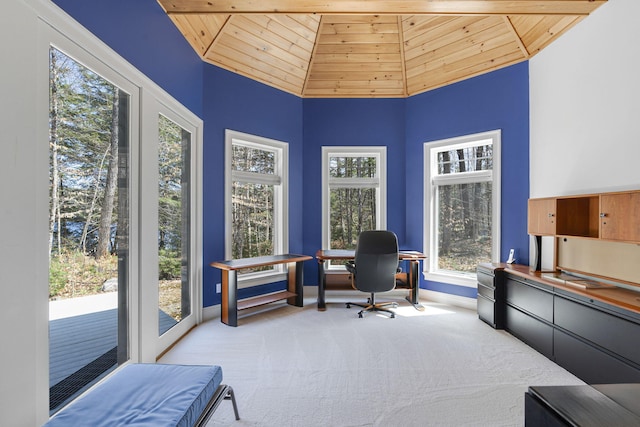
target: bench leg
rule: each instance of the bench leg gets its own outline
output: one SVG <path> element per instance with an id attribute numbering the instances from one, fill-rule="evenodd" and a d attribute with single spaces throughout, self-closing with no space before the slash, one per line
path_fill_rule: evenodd
<path id="1" fill-rule="evenodd" d="M 227 386 L 228 390 L 227 389 L 227 393 L 224 398 L 226 400 L 231 400 L 232 402 L 236 420 L 240 420 L 239 412 L 238 410 L 234 392 L 232 388 L 233 387 Z"/>
<path id="2" fill-rule="evenodd" d="M 195 424 L 198 427 L 204 427 L 212 415 L 223 400 L 231 400 L 232 402 L 236 420 L 240 419 L 234 392 L 230 386 L 223 384 L 221 384 L 218 388 Z"/>

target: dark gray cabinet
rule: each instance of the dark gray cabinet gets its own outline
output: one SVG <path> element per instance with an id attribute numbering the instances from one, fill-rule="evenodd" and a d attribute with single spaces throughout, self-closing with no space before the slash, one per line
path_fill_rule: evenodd
<path id="1" fill-rule="evenodd" d="M 507 276 L 505 283 L 505 299 L 507 304 L 527 313 L 546 322 L 553 322 L 553 287 L 545 284 L 524 279 Z"/>
<path id="2" fill-rule="evenodd" d="M 506 269 L 503 276 L 504 296 L 504 329 L 586 382 L 591 384 L 602 383 L 640 382 L 640 313 L 589 298 L 584 295 L 553 286 L 521 273 L 515 274 Z"/>
<path id="3" fill-rule="evenodd" d="M 533 348 L 547 357 L 553 360 L 553 329 L 552 325 L 541 321 L 536 318 L 525 313 L 507 304 L 506 309 L 506 314 L 505 329 L 512 334 Z"/>
<path id="4" fill-rule="evenodd" d="M 640 325 L 636 323 L 587 305 L 556 296 L 554 309 L 556 326 L 576 335 L 594 345 L 608 350 L 633 363 L 640 364 Z"/>
<path id="5" fill-rule="evenodd" d="M 477 310 L 479 318 L 494 328 L 499 329 L 503 329 L 504 325 L 504 306 L 502 278 L 503 278 L 503 269 L 490 264 L 480 264 L 477 269 L 477 287 L 478 291 L 477 304 Z"/>
<path id="6" fill-rule="evenodd" d="M 505 292 L 506 314 L 505 327 L 509 332 L 549 358 L 553 358 L 553 288 L 524 279 L 507 276 L 505 280 Z"/>
<path id="7" fill-rule="evenodd" d="M 640 382 L 640 369 L 624 361 L 604 348 L 592 344 L 574 335 L 555 329 L 554 334 L 554 361 L 587 383 L 591 384 L 614 383 L 633 383 Z"/>

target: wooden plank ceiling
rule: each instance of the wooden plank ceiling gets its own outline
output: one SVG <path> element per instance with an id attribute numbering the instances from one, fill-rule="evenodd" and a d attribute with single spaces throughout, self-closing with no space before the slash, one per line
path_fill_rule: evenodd
<path id="1" fill-rule="evenodd" d="M 407 97 L 527 60 L 603 4 L 607 0 L 414 0 L 410 1 L 398 0 L 226 0 L 157 0 L 170 18 L 204 61 L 301 97 L 318 98 L 347 97 Z"/>

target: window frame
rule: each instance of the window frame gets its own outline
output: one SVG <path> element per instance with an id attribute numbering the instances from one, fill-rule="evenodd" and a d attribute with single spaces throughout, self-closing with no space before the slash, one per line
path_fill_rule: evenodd
<path id="1" fill-rule="evenodd" d="M 477 287 L 477 279 L 475 273 L 468 274 L 441 270 L 437 268 L 438 253 L 437 236 L 437 202 L 436 191 L 439 184 L 464 184 L 478 182 L 492 182 L 492 241 L 491 262 L 499 262 L 501 239 L 501 129 L 433 141 L 425 142 L 423 146 L 424 184 L 423 205 L 423 235 L 424 250 L 428 257 L 424 264 L 424 270 L 423 275 L 425 279 L 445 283 L 475 288 Z M 493 152 L 492 170 L 466 172 L 462 174 L 452 174 L 447 176 L 437 175 L 437 153 L 456 149 L 476 146 L 487 140 L 491 141 Z"/>
<path id="2" fill-rule="evenodd" d="M 148 202 L 154 206 L 156 213 L 154 221 L 146 221 L 150 227 L 145 227 L 149 234 L 145 234 L 150 241 L 153 232 L 155 245 L 147 251 L 155 260 L 155 264 L 149 265 L 148 272 L 152 274 L 156 281 L 154 290 L 149 289 L 148 299 L 155 301 L 156 308 L 150 313 L 151 306 L 146 307 L 144 319 L 148 319 L 149 325 L 145 325 L 146 336 L 150 341 L 154 322 L 156 327 L 155 336 L 156 344 L 147 346 L 156 348 L 156 356 L 169 348 L 192 328 L 202 322 L 202 167 L 203 122 L 188 110 L 165 95 L 161 93 L 152 98 L 146 108 L 148 119 L 144 122 L 149 128 L 155 124 L 152 133 L 154 144 L 148 144 L 147 149 L 151 157 L 151 149 L 155 160 L 153 172 L 149 171 L 148 194 L 154 194 L 154 200 Z M 159 253 L 157 245 L 158 217 L 158 163 L 158 121 L 160 115 L 179 126 L 190 134 L 190 179 L 189 198 L 190 202 L 189 215 L 190 224 L 188 249 L 189 253 L 189 262 L 188 277 L 190 292 L 191 313 L 162 335 L 157 334 L 159 292 L 157 284 L 159 265 L 158 264 Z M 151 190 L 152 180 L 155 184 L 154 191 Z"/>
<path id="3" fill-rule="evenodd" d="M 376 188 L 376 229 L 386 229 L 387 225 L 387 146 L 322 146 L 322 249 L 331 249 L 330 244 L 330 193 L 332 188 Z M 330 178 L 330 157 L 376 157 L 376 178 Z M 327 269 L 344 269 L 344 266 L 337 266 L 329 264 Z"/>
<path id="4" fill-rule="evenodd" d="M 274 185 L 274 254 L 288 254 L 289 248 L 289 144 L 286 142 L 229 129 L 225 129 L 225 259 L 232 259 L 232 184 L 235 176 L 249 182 Z M 238 144 L 275 153 L 275 167 L 273 177 L 250 172 L 234 171 L 232 167 L 232 149 L 234 144 Z M 286 280 L 287 276 L 285 265 L 275 265 L 273 270 L 243 274 L 238 274 L 238 289 L 246 288 L 278 281 Z"/>

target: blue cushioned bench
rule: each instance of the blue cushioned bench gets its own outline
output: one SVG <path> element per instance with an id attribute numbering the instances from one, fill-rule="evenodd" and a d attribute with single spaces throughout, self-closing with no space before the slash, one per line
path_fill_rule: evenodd
<path id="1" fill-rule="evenodd" d="M 227 399 L 232 401 L 236 419 L 239 417 L 233 389 L 222 383 L 222 369 L 218 366 L 204 366 L 153 364 L 131 364 L 123 367 L 84 395 L 74 401 L 49 420 L 46 427 L 84 425 L 93 427 L 100 426 L 177 426 L 181 427 L 204 426 L 222 401 Z"/>

